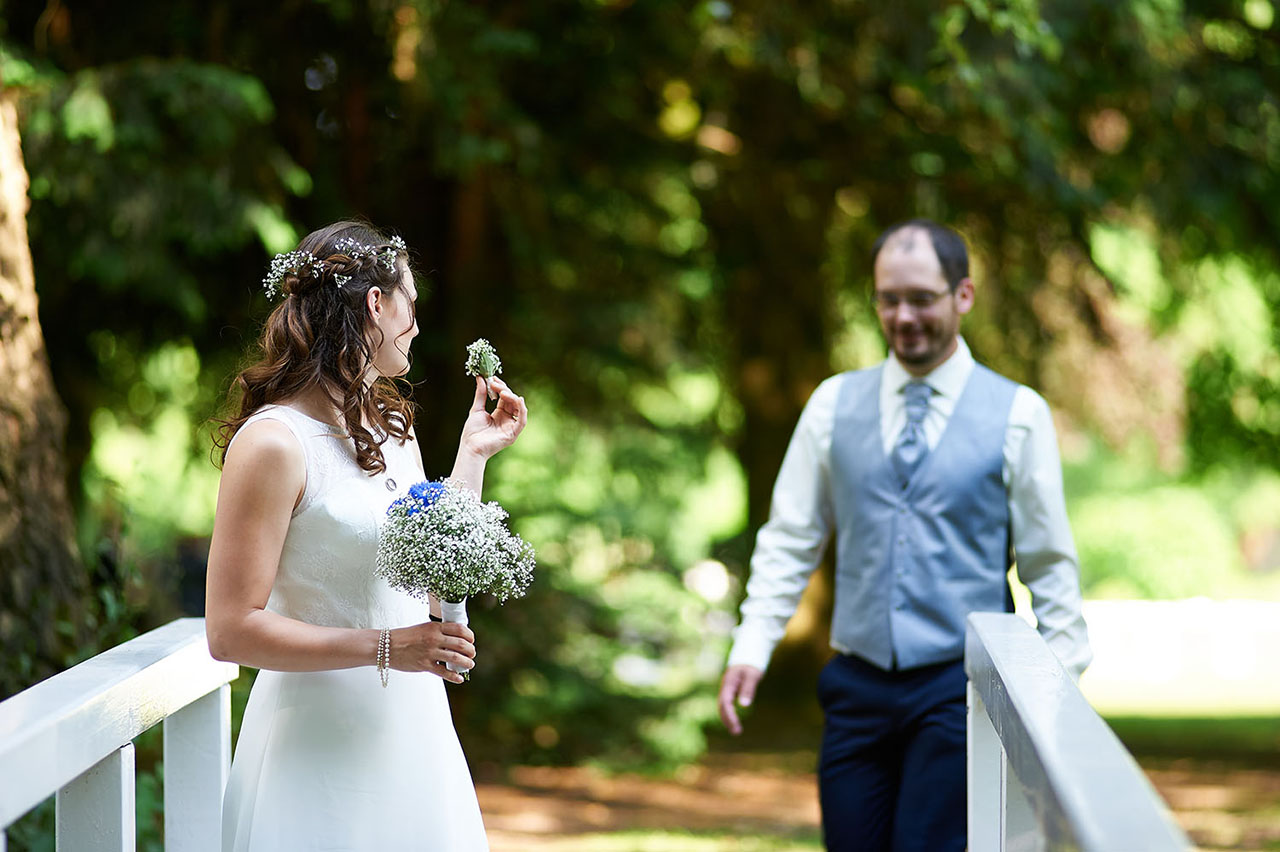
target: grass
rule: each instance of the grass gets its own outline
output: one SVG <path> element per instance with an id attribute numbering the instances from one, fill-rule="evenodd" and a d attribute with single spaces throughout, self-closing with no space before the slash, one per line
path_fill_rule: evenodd
<path id="1" fill-rule="evenodd" d="M 1280 716 L 1194 717 L 1108 716 L 1104 719 L 1128 750 L 1140 760 L 1146 756 L 1221 761 L 1263 767 L 1280 767 Z"/>

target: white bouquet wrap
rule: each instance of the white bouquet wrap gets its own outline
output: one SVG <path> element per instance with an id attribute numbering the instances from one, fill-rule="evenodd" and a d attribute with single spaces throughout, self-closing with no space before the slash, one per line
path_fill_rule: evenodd
<path id="1" fill-rule="evenodd" d="M 467 624 L 465 600 L 474 594 L 493 594 L 500 603 L 525 594 L 532 580 L 535 563 L 533 547 L 506 527 L 507 513 L 497 502 L 483 502 L 468 488 L 448 479 L 414 484 L 388 508 L 386 520 L 381 529 L 375 571 L 393 587 L 425 601 L 433 594 L 441 601 L 444 620 Z"/>

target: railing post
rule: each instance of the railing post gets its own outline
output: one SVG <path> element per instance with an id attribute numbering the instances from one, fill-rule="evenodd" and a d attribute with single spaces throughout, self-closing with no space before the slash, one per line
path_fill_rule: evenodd
<path id="1" fill-rule="evenodd" d="M 968 732 L 967 786 L 968 794 L 968 852 L 1001 852 L 1003 847 L 1005 761 L 1002 745 L 980 696 L 970 681 L 967 686 Z"/>
<path id="2" fill-rule="evenodd" d="M 112 753 L 57 791 L 55 808 L 56 848 L 59 852 L 136 852 L 135 797 L 135 760 L 134 747 L 131 741 Z"/>
<path id="3" fill-rule="evenodd" d="M 1173 820 L 1136 763 L 1093 709 L 1043 639 L 1015 614 L 978 612 L 967 616 L 965 666 L 970 686 L 970 744 L 974 761 L 971 765 L 970 831 L 987 832 L 992 808 L 980 785 L 991 787 L 993 750 L 984 741 L 994 733 L 1000 742 L 998 791 L 1003 824 L 994 846 L 986 834 L 970 842 L 972 852 L 1047 850 L 1183 852 L 1192 846 Z"/>
<path id="4" fill-rule="evenodd" d="M 171 715 L 164 721 L 164 810 L 166 851 L 171 852 L 220 852 L 222 800 L 229 772 L 231 745 L 230 685 L 224 684 L 220 688 Z"/>
<path id="5" fill-rule="evenodd" d="M 1003 833 L 1003 851 L 1008 852 L 1043 852 L 1046 848 L 1046 839 L 1040 827 L 1028 796 L 1028 792 L 1013 773 L 1008 765 L 1007 752 L 1002 755 L 1003 773 L 1004 820 Z"/>

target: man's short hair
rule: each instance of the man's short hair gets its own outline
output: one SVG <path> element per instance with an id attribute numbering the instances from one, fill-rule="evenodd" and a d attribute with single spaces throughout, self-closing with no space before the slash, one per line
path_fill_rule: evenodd
<path id="1" fill-rule="evenodd" d="M 889 238 L 898 231 L 909 228 L 917 228 L 925 231 L 928 235 L 940 264 L 944 277 L 952 291 L 955 291 L 961 281 L 969 276 L 969 259 L 966 245 L 963 238 L 955 230 L 925 218 L 916 218 L 895 224 L 886 229 L 876 240 L 872 249 L 872 264 L 873 268 L 880 252 Z"/>

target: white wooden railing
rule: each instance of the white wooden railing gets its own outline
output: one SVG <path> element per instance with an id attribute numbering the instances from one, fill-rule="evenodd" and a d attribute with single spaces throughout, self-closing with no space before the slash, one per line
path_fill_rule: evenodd
<path id="1" fill-rule="evenodd" d="M 1130 755 L 1090 705 L 1039 635 L 1017 615 L 998 613 L 975 613 L 968 617 L 964 662 L 968 678 L 968 827 L 970 852 L 994 852 L 998 850 L 1082 850 L 1086 852 L 1160 852 L 1191 849 L 1190 843 Z"/>
<path id="2" fill-rule="evenodd" d="M 170 852 L 217 852 L 221 847 L 221 802 L 230 762 L 230 682 L 238 676 L 237 665 L 215 661 L 209 654 L 202 619 L 180 619 L 101 654 L 0 703 L 0 829 L 7 827 L 50 795 L 56 795 L 57 849 L 78 852 L 133 852 L 136 838 L 133 739 L 163 720 L 165 847 Z M 965 653 L 969 709 L 969 851 L 1081 850 L 1085 852 L 1186 850 L 1191 847 L 1142 773 L 1038 635 L 1017 615 L 978 612 L 968 618 Z M 7 845 L 0 830 L 0 852 Z"/>
<path id="3" fill-rule="evenodd" d="M 0 852 L 6 847 L 3 830 L 46 798 L 56 794 L 56 842 L 59 852 L 135 852 L 134 738 L 163 720 L 165 848 L 171 852 L 218 852 L 221 848 L 221 803 L 230 763 L 230 682 L 238 676 L 238 665 L 213 660 L 208 651 L 203 619 L 184 618 L 133 639 L 34 686 L 0 703 Z"/>

